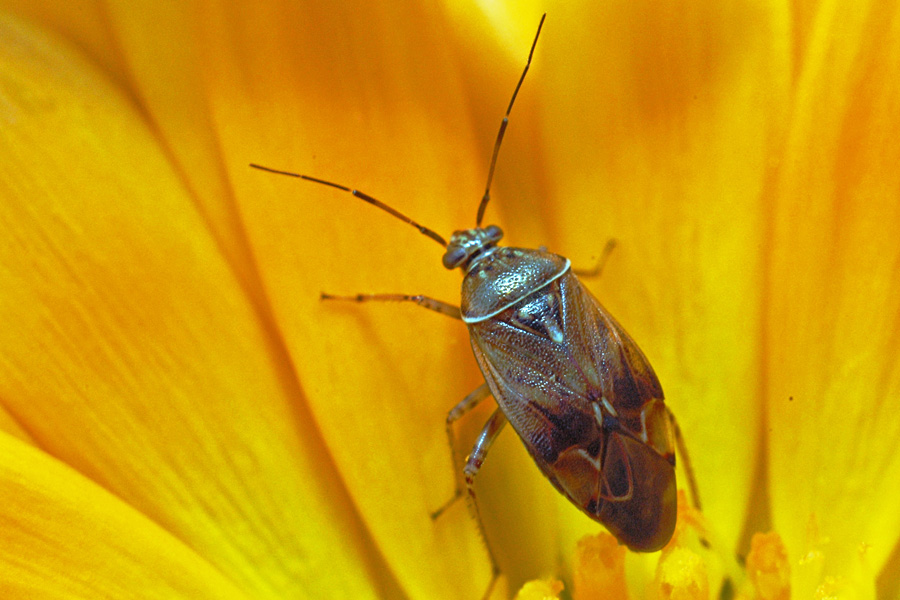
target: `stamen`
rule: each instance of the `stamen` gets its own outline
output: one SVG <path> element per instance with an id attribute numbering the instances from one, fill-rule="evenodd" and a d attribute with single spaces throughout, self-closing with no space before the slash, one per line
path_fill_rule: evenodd
<path id="1" fill-rule="evenodd" d="M 706 565 L 702 557 L 692 550 L 686 547 L 678 547 L 663 553 L 657 566 L 656 579 L 659 600 L 709 600 L 709 583 Z"/>
<path id="2" fill-rule="evenodd" d="M 751 546 L 746 563 L 746 572 L 756 591 L 757 597 L 763 600 L 790 600 L 790 564 L 786 547 L 778 534 L 773 532 L 764 534 L 758 533 L 754 534 L 751 541 Z"/>
<path id="3" fill-rule="evenodd" d="M 535 580 L 525 583 L 516 595 L 515 600 L 557 600 L 564 587 L 560 580 L 551 579 L 547 580 Z"/>
<path id="4" fill-rule="evenodd" d="M 706 527 L 703 514 L 692 505 L 687 499 L 686 491 L 682 489 L 677 491 L 677 517 L 675 530 L 671 539 L 664 550 L 672 549 L 678 546 L 688 545 L 688 540 L 692 538 L 695 540 L 699 537 L 701 540 L 706 538 Z"/>
<path id="5" fill-rule="evenodd" d="M 629 598 L 625 576 L 625 565 L 626 547 L 622 545 L 609 533 L 602 532 L 597 535 L 583 538 L 577 542 L 574 563 L 573 599 L 578 600 L 610 600 L 625 599 Z"/>

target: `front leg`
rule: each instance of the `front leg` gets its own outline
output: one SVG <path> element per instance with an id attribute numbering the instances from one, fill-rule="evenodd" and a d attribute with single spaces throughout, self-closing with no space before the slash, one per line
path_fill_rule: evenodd
<path id="1" fill-rule="evenodd" d="M 598 278 L 600 277 L 610 255 L 617 245 L 617 241 L 611 237 L 607 242 L 599 258 L 593 267 L 589 269 L 573 269 L 573 271 L 578 277 L 589 278 Z"/>

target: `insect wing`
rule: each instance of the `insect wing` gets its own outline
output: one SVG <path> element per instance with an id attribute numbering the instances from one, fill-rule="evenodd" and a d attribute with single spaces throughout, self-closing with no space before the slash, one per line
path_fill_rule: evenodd
<path id="1" fill-rule="evenodd" d="M 639 348 L 570 271 L 487 321 L 469 324 L 474 353 L 494 396 L 541 470 L 557 489 L 592 518 L 603 523 L 621 541 L 636 551 L 658 550 L 672 535 L 675 513 L 674 453 L 668 415 L 658 380 Z"/>

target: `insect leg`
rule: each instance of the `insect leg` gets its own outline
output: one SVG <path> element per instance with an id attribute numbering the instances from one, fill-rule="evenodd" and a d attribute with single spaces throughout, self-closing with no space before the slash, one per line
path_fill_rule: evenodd
<path id="1" fill-rule="evenodd" d="M 695 474 L 692 466 L 684 439 L 677 421 L 673 413 L 666 407 L 667 414 L 673 427 L 677 449 L 684 463 L 684 468 L 694 505 L 697 510 L 702 510 L 697 483 L 695 478 Z"/>
<path id="2" fill-rule="evenodd" d="M 601 276 L 603 268 L 604 268 L 609 256 L 616 246 L 617 242 L 614 238 L 610 238 L 607 242 L 599 258 L 594 266 L 590 269 L 572 269 L 573 273 L 580 277 L 591 278 L 597 278 Z"/>
<path id="3" fill-rule="evenodd" d="M 322 300 L 334 300 L 364 302 L 368 301 L 409 302 L 413 302 L 423 307 L 456 319 L 461 319 L 460 309 L 453 305 L 422 295 L 388 294 L 360 294 L 349 296 L 340 296 L 323 293 L 320 296 Z"/>
<path id="4" fill-rule="evenodd" d="M 436 519 L 448 508 L 463 496 L 463 480 L 461 476 L 463 471 L 458 464 L 455 439 L 453 427 L 456 422 L 490 395 L 489 386 L 485 383 L 478 387 L 461 401 L 448 413 L 445 421 L 446 433 L 451 453 L 455 482 L 455 491 L 451 498 L 431 514 L 432 519 Z"/>
<path id="5" fill-rule="evenodd" d="M 477 502 L 474 485 L 474 479 L 481 467 L 491 445 L 507 422 L 505 414 L 498 408 L 491 416 L 483 428 L 469 457 L 463 470 L 469 499 L 469 509 L 476 521 L 490 559 L 492 570 L 491 580 L 483 597 L 485 599 L 489 598 L 500 572 L 495 556 L 487 539 Z"/>
<path id="6" fill-rule="evenodd" d="M 463 480 L 460 475 L 464 476 L 465 486 L 470 500 L 469 509 L 476 522 L 488 553 L 492 570 L 491 579 L 483 599 L 489 598 L 500 572 L 493 553 L 487 540 L 477 504 L 473 485 L 475 476 L 480 468 L 493 441 L 506 423 L 506 416 L 497 408 L 483 428 L 469 457 L 464 468 L 460 471 L 455 450 L 455 438 L 453 432 L 453 425 L 482 401 L 492 394 L 486 382 L 477 388 L 454 407 L 448 414 L 446 420 L 446 431 L 453 461 L 456 486 L 454 494 L 447 502 L 431 514 L 432 520 L 437 518 L 463 495 Z"/>
<path id="7" fill-rule="evenodd" d="M 463 470 L 468 491 L 470 496 L 474 499 L 474 479 L 483 464 L 485 458 L 494 440 L 507 422 L 505 414 L 498 408 L 491 416 L 483 428 L 480 434 Z"/>

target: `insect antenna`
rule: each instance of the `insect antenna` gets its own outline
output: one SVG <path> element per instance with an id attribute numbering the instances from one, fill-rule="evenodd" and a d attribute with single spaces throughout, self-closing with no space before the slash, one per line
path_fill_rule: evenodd
<path id="1" fill-rule="evenodd" d="M 530 50 L 526 65 L 520 77 L 500 126 L 493 150 L 485 191 L 477 212 L 477 216 L 476 225 L 480 228 L 486 207 L 490 199 L 490 189 L 497 160 L 501 143 L 508 125 L 509 117 L 512 108 L 522 84 L 530 66 L 535 48 L 547 13 L 543 13 L 537 31 Z"/>
<path id="2" fill-rule="evenodd" d="M 358 190 L 336 183 L 293 172 L 279 170 L 251 163 L 249 166 L 253 168 L 272 173 L 293 177 L 328 186 L 347 192 L 360 199 L 381 209 L 402 221 L 416 228 L 422 234 L 437 242 L 443 247 L 447 247 L 447 241 L 440 235 L 434 231 L 420 224 L 386 204 L 367 194 Z"/>

